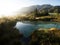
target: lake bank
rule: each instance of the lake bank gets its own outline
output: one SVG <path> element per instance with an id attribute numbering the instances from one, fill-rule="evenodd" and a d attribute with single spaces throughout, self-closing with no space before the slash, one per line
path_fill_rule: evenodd
<path id="1" fill-rule="evenodd" d="M 25 21 L 21 22 L 17 22 L 16 26 L 19 30 L 22 34 L 23 33 L 24 36 L 27 37 L 30 35 L 31 35 L 31 33 L 40 28 L 42 29 L 46 29 L 55 28 L 60 29 L 60 23 L 54 22 L 34 22 L 36 21 L 32 22 L 28 21 Z"/>

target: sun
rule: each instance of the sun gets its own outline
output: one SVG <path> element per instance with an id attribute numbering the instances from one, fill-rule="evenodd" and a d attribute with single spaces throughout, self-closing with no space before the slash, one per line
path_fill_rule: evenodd
<path id="1" fill-rule="evenodd" d="M 18 3 L 17 0 L 0 0 L 0 17 L 3 16 L 11 16 L 15 14 L 16 12 L 17 11 L 25 5 L 21 5 L 21 3 Z"/>

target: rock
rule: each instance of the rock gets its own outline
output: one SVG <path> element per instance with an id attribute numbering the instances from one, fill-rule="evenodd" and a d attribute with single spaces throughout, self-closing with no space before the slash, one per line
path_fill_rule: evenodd
<path id="1" fill-rule="evenodd" d="M 48 30 L 59 30 L 56 28 L 51 28 Z"/>
<path id="2" fill-rule="evenodd" d="M 48 30 L 44 28 L 39 28 L 38 31 L 43 30 Z"/>

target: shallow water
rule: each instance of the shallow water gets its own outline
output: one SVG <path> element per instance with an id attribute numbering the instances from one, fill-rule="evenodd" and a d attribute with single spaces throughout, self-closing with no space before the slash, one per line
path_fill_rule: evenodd
<path id="1" fill-rule="evenodd" d="M 21 33 L 26 37 L 27 37 L 34 31 L 39 28 L 54 28 L 52 27 L 56 28 L 60 28 L 60 23 L 52 22 L 46 22 L 48 23 L 44 22 L 30 22 L 24 21 L 26 22 L 17 22 L 16 26 L 17 30 L 18 28 L 20 32 Z"/>

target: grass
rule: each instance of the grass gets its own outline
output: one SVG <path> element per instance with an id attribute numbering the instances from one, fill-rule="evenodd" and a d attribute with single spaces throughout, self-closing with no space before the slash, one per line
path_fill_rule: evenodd
<path id="1" fill-rule="evenodd" d="M 51 31 L 47 30 L 41 30 L 39 31 L 37 30 L 33 32 L 30 37 L 31 37 L 30 41 L 30 45 L 60 45 L 60 30 L 56 30 L 52 31 L 51 29 Z"/>

